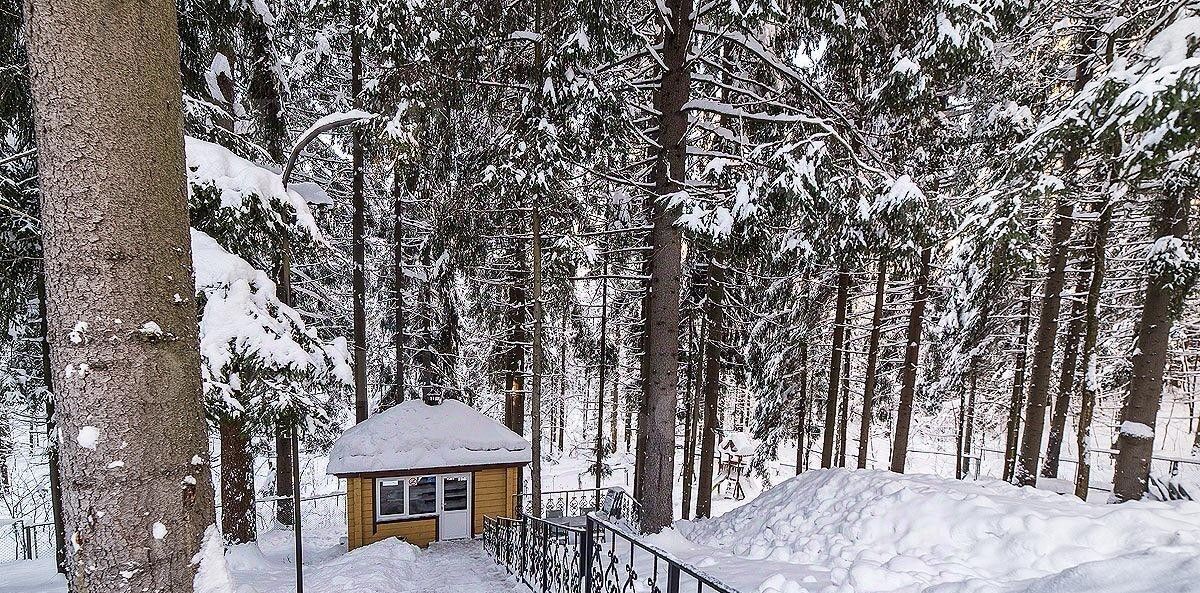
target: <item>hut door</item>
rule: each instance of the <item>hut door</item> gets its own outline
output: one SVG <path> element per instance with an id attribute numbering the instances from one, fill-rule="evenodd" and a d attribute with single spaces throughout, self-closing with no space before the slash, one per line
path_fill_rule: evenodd
<path id="1" fill-rule="evenodd" d="M 440 476 L 441 484 L 440 490 L 441 494 L 439 524 L 439 536 L 441 540 L 461 539 L 470 537 L 471 519 L 470 502 L 471 498 L 471 476 L 468 472 L 463 474 L 448 474 Z"/>

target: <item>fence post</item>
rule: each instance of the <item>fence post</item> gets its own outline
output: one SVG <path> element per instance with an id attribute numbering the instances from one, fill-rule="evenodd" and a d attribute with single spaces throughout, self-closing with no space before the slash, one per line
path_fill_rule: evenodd
<path id="1" fill-rule="evenodd" d="M 27 526 L 22 523 L 22 529 L 24 537 L 25 547 L 25 560 L 33 560 L 35 555 L 33 546 L 34 540 L 32 535 L 33 529 Z"/>
<path id="2" fill-rule="evenodd" d="M 593 558 L 593 519 L 589 515 L 586 519 L 582 541 L 580 570 L 583 571 L 581 575 L 584 586 L 583 593 L 591 593 L 593 589 L 593 575 L 591 569 Z"/>
<path id="3" fill-rule="evenodd" d="M 672 562 L 668 562 L 667 581 L 667 593 L 679 593 L 680 575 L 680 570 L 679 566 Z"/>

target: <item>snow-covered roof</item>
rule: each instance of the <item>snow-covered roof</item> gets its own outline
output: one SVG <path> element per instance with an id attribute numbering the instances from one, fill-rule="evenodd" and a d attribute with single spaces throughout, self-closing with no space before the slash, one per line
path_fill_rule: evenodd
<path id="1" fill-rule="evenodd" d="M 731 431 L 726 433 L 725 437 L 719 447 L 720 450 L 735 456 L 754 456 L 760 444 L 760 442 L 748 433 L 739 431 Z"/>
<path id="2" fill-rule="evenodd" d="M 373 416 L 349 429 L 334 442 L 329 454 L 327 473 L 338 475 L 450 467 L 513 464 L 524 464 L 531 461 L 531 445 L 527 440 L 491 418 L 456 400 L 446 400 L 438 405 L 430 405 L 419 399 L 406 401 Z"/>

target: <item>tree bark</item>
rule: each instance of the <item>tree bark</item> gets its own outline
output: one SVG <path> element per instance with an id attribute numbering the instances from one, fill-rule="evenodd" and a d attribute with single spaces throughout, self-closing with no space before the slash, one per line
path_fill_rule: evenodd
<path id="1" fill-rule="evenodd" d="M 38 271 L 37 282 L 39 315 L 40 349 L 40 357 L 43 382 L 47 392 L 46 411 L 47 450 L 52 516 L 56 556 L 56 568 L 59 573 L 66 574 L 68 570 L 66 562 L 66 545 L 61 476 L 59 469 L 59 447 L 57 435 L 54 396 L 53 368 L 50 355 L 46 284 L 44 269 Z"/>
<path id="2" fill-rule="evenodd" d="M 1112 206 L 1106 201 L 1099 206 L 1099 215 L 1091 249 L 1091 268 L 1086 306 L 1084 335 L 1082 348 L 1083 356 L 1083 381 L 1076 437 L 1077 455 L 1077 467 L 1075 479 L 1075 496 L 1086 501 L 1089 488 L 1091 467 L 1088 442 L 1099 388 L 1097 374 L 1096 352 L 1100 325 L 1099 307 L 1106 265 L 1106 248 L 1111 225 Z"/>
<path id="3" fill-rule="evenodd" d="M 831 351 L 828 390 L 825 405 L 825 421 L 824 425 L 821 467 L 826 468 L 832 467 L 835 459 L 836 432 L 838 415 L 838 399 L 844 347 L 849 287 L 851 280 L 848 268 L 843 264 L 839 270 Z"/>
<path id="4" fill-rule="evenodd" d="M 1068 244 L 1072 231 L 1074 206 L 1072 202 L 1064 198 L 1059 198 L 1055 211 L 1051 242 L 1051 250 L 1047 263 L 1047 273 L 1040 307 L 1025 415 L 1025 430 L 1022 436 L 1019 458 L 1013 480 L 1018 485 L 1035 485 L 1045 426 L 1046 409 L 1049 402 L 1049 391 L 1061 303 L 1061 296 L 1065 283 Z"/>
<path id="5" fill-rule="evenodd" d="M 873 408 L 877 381 L 878 360 L 887 287 L 886 268 L 886 258 L 880 257 L 876 280 L 874 305 L 866 364 L 863 403 L 861 418 L 857 465 L 859 469 L 866 469 L 868 460 L 871 431 L 871 422 L 874 412 Z"/>
<path id="6" fill-rule="evenodd" d="M 853 315 L 853 305 L 851 300 L 847 302 L 847 324 L 844 331 L 843 340 L 841 384 L 841 391 L 839 409 L 837 458 L 837 467 L 845 467 L 848 443 L 848 432 L 850 385 L 851 355 L 849 345 L 851 341 L 851 331 L 849 325 L 849 320 Z"/>
<path id="7" fill-rule="evenodd" d="M 1119 417 L 1122 422 L 1116 445 L 1118 452 L 1114 469 L 1113 498 L 1117 503 L 1141 499 L 1147 490 L 1157 415 L 1160 405 L 1170 334 L 1181 289 L 1170 273 L 1156 274 L 1152 271 L 1147 283 L 1134 350 L 1129 391 Z M 1171 238 L 1186 240 L 1188 229 L 1188 209 L 1193 196 L 1190 191 L 1169 186 L 1164 192 L 1156 236 L 1160 240 Z"/>
<path id="8" fill-rule="evenodd" d="M 691 511 L 695 469 L 696 418 L 699 414 L 698 404 L 699 396 L 694 386 L 703 383 L 695 378 L 695 372 L 699 365 L 695 365 L 696 351 L 695 328 L 695 307 L 689 307 L 687 320 L 688 336 L 684 412 L 684 437 L 682 461 L 682 488 L 681 517 L 686 520 L 691 518 Z"/>
<path id="9" fill-rule="evenodd" d="M 606 452 L 606 447 L 604 443 L 604 418 L 605 390 L 607 374 L 607 342 L 608 304 L 608 257 L 606 254 L 603 266 L 601 285 L 601 311 L 599 329 L 599 348 L 596 433 L 595 450 L 595 464 L 593 471 L 595 478 L 595 488 L 601 488 Z"/>
<path id="10" fill-rule="evenodd" d="M 355 418 L 357 424 L 368 418 L 366 321 L 365 236 L 365 211 L 363 134 L 359 126 L 354 126 L 352 133 L 352 265 L 353 350 Z M 351 0 L 348 4 L 350 28 L 351 101 L 354 107 L 360 107 L 362 96 L 362 54 L 359 27 L 361 7 L 358 0 Z"/>
<path id="11" fill-rule="evenodd" d="M 924 313 L 928 296 L 928 287 L 932 249 L 927 246 L 922 248 L 920 268 L 913 289 L 913 297 L 906 335 L 906 345 L 898 414 L 897 413 L 890 470 L 897 473 L 904 473 L 910 432 L 913 402 L 916 384 Z"/>
<path id="12" fill-rule="evenodd" d="M 656 199 L 653 204 L 653 227 L 651 231 L 650 290 L 646 319 L 647 347 L 645 351 L 646 419 L 642 424 L 646 430 L 642 477 L 639 493 L 643 514 L 642 530 L 656 532 L 669 525 L 673 519 L 672 495 L 674 475 L 675 433 L 679 364 L 679 304 L 682 246 L 681 230 L 674 224 L 681 214 L 680 205 L 671 203 L 670 196 L 683 189 L 686 178 L 687 135 L 689 118 L 683 107 L 690 97 L 691 78 L 688 64 L 695 15 L 693 0 L 664 0 L 667 13 L 661 15 L 670 25 L 664 28 L 662 48 L 663 71 L 655 98 L 655 107 L 659 114 L 658 137 L 659 148 L 652 168 Z"/>
<path id="13" fill-rule="evenodd" d="M 232 417 L 226 414 L 219 419 L 221 504 L 221 530 L 227 543 L 234 544 L 250 542 L 256 539 L 255 491 L 253 469 L 254 458 L 251 447 L 251 437 L 244 417 Z"/>
<path id="14" fill-rule="evenodd" d="M 1086 299 L 1081 299 L 1089 284 L 1088 274 L 1080 273 L 1070 311 L 1070 319 L 1067 334 L 1065 338 L 1063 358 L 1060 367 L 1060 373 L 1057 393 L 1052 414 L 1050 431 L 1048 435 L 1046 453 L 1042 468 L 1042 477 L 1058 478 L 1059 462 L 1070 404 L 1071 394 L 1074 390 L 1078 362 L 1079 342 L 1083 333 L 1084 315 Z"/>
<path id="15" fill-rule="evenodd" d="M 710 257 L 706 290 L 706 334 L 704 342 L 704 378 L 703 382 L 704 404 L 704 420 L 701 432 L 701 451 L 699 477 L 697 489 L 696 518 L 710 517 L 714 476 L 715 437 L 720 426 L 718 413 L 721 384 L 721 348 L 724 341 L 725 259 L 722 249 L 714 249 Z"/>
<path id="16" fill-rule="evenodd" d="M 1026 281 L 1022 297 L 1023 307 L 1019 328 L 1017 355 L 1014 364 L 1014 377 L 1011 391 L 1009 412 L 1006 428 L 1006 442 L 1003 475 L 1003 481 L 1011 481 L 1016 468 L 1017 452 L 1020 437 L 1021 413 L 1023 406 L 1026 369 L 1028 354 L 1028 338 L 1031 319 L 1033 298 L 1032 291 L 1032 282 Z"/>
<path id="17" fill-rule="evenodd" d="M 71 592 L 152 591 L 172 593 L 192 591 L 194 557 L 204 530 L 214 519 L 201 388 L 194 291 L 185 184 L 178 38 L 174 3 L 163 1 L 93 3 L 73 0 L 34 1 L 28 6 L 27 37 L 39 155 L 49 343 L 54 375 L 56 424 L 61 436 L 58 468 L 63 487 L 63 511 L 70 542 L 68 587 Z M 136 330 L 150 320 L 163 329 L 162 336 Z"/>
<path id="18" fill-rule="evenodd" d="M 809 381 L 808 366 L 808 342 L 804 339 L 800 344 L 800 358 L 801 362 L 800 375 L 800 388 L 798 399 L 796 447 L 796 475 L 802 473 L 807 467 L 806 443 L 808 430 L 809 402 L 808 385 Z"/>
<path id="19" fill-rule="evenodd" d="M 295 478 L 292 473 L 292 450 L 290 438 L 290 430 L 283 421 L 277 421 L 274 432 L 275 444 L 275 517 L 277 524 L 288 526 L 293 525 L 294 513 L 292 500 L 288 497 L 293 490 Z M 291 262 L 290 243 L 285 237 L 278 250 L 279 259 L 276 272 L 277 295 L 281 303 L 293 305 L 293 299 L 291 277 Z"/>
<path id="20" fill-rule="evenodd" d="M 395 319 L 395 329 L 393 339 L 394 361 L 394 386 L 385 392 L 380 405 L 380 409 L 387 409 L 404 401 L 405 393 L 406 354 L 405 349 L 406 337 L 404 295 L 405 282 L 404 273 L 404 194 L 406 189 L 410 193 L 415 190 L 416 182 L 415 171 L 407 169 L 402 172 L 398 169 L 394 174 L 393 185 L 393 267 L 392 271 L 393 283 L 393 312 Z"/>
<path id="21" fill-rule="evenodd" d="M 532 349 L 531 406 L 531 452 L 532 456 L 531 477 L 532 513 L 536 518 L 541 516 L 541 498 L 542 484 L 541 475 L 542 403 L 541 382 L 543 371 L 542 359 L 543 355 L 543 310 L 542 306 L 541 223 L 539 208 L 535 205 L 532 211 L 531 221 L 532 231 L 532 292 L 533 326 Z"/>

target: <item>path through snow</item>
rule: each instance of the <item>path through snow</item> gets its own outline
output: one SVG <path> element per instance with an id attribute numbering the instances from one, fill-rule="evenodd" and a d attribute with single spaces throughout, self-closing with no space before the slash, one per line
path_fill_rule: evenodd
<path id="1" fill-rule="evenodd" d="M 396 539 L 386 540 L 346 553 L 336 533 L 316 531 L 305 537 L 305 593 L 528 593 L 528 589 L 514 580 L 485 553 L 480 540 L 435 543 L 425 551 Z M 211 591 L 223 593 L 295 593 L 295 569 L 290 532 L 273 530 L 262 533 L 259 542 L 230 547 L 224 557 L 232 590 L 222 579 Z M 0 563 L 0 593 L 67 593 L 65 579 L 55 573 L 51 559 Z"/>

